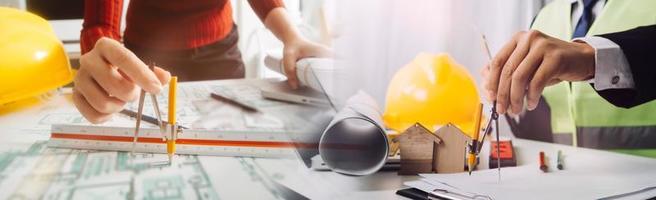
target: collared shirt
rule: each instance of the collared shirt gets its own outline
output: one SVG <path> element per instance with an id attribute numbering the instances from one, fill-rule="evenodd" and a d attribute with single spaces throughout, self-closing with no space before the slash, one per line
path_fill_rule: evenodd
<path id="1" fill-rule="evenodd" d="M 596 36 L 587 36 L 589 37 L 575 38 L 574 41 L 580 41 L 586 43 L 595 49 L 595 75 L 593 79 L 589 80 L 597 91 L 609 89 L 630 89 L 634 88 L 634 82 L 629 63 L 624 54 L 620 46 L 608 39 Z M 583 4 L 582 0 L 570 0 L 572 4 L 572 12 L 571 16 L 572 24 L 572 30 L 574 30 L 583 13 Z M 602 12 L 606 2 L 605 0 L 600 0 L 592 7 L 592 18 L 594 19 Z"/>

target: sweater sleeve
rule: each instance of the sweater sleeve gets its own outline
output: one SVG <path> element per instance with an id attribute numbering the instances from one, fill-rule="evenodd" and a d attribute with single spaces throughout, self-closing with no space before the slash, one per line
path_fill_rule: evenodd
<path id="1" fill-rule="evenodd" d="M 269 12 L 275 8 L 282 7 L 284 7 L 284 4 L 282 0 L 249 0 L 249 3 L 256 14 L 257 14 L 261 21 L 265 20 Z"/>
<path id="2" fill-rule="evenodd" d="M 84 11 L 84 20 L 80 38 L 81 52 L 83 54 L 91 50 L 94 46 L 97 40 L 103 37 L 111 38 L 119 41 L 121 40 L 120 29 L 120 23 L 122 12 L 123 0 L 85 0 Z"/>

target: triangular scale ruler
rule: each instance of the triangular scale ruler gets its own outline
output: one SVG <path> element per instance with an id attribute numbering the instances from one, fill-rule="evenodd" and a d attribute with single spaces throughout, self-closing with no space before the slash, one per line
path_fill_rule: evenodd
<path id="1" fill-rule="evenodd" d="M 307 144 L 295 143 L 290 136 L 294 134 L 272 131 L 235 131 L 213 130 L 199 130 L 185 129 L 177 140 L 177 154 L 224 156 L 255 157 L 293 157 L 297 154 L 295 148 L 311 146 L 317 144 Z M 134 127 L 120 127 L 77 125 L 53 124 L 51 128 L 51 135 L 48 145 L 50 147 L 118 151 L 131 151 L 134 131 Z M 160 153 L 166 153 L 166 146 L 158 128 L 142 128 L 135 148 L 135 152 Z"/>

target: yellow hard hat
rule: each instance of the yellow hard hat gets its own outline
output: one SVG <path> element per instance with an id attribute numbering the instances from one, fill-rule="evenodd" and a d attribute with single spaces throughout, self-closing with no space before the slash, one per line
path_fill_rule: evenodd
<path id="1" fill-rule="evenodd" d="M 387 127 L 400 132 L 418 122 L 433 131 L 445 124 L 452 123 L 469 135 L 473 133 L 476 108 L 481 102 L 473 78 L 464 67 L 457 63 L 447 54 L 432 55 L 425 53 L 421 53 L 411 62 L 396 72 L 389 85 L 387 92 L 385 110 L 383 118 Z"/>
<path id="2" fill-rule="evenodd" d="M 0 105 L 39 95 L 71 82 L 73 77 L 69 61 L 62 44 L 58 39 L 47 21 L 33 14 L 12 8 L 0 7 Z"/>

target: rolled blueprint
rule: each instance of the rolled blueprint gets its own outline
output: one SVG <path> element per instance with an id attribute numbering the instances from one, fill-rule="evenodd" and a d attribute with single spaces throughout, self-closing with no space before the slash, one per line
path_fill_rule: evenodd
<path id="1" fill-rule="evenodd" d="M 349 175 L 366 175 L 374 173 L 380 169 L 385 163 L 388 155 L 389 148 L 382 120 L 382 114 L 378 106 L 373 98 L 365 93 L 361 91 L 355 95 L 348 99 L 343 109 L 338 112 L 323 133 L 319 145 L 319 152 L 321 157 L 328 167 L 336 172 Z"/>
<path id="2" fill-rule="evenodd" d="M 327 58 L 303 58 L 296 62 L 296 76 L 298 79 L 301 86 L 306 86 L 318 91 L 326 91 L 329 95 L 333 92 L 332 88 L 334 77 L 336 70 L 333 59 Z M 265 58 L 265 66 L 271 70 L 287 76 L 284 70 L 281 58 L 273 55 L 267 55 Z"/>

